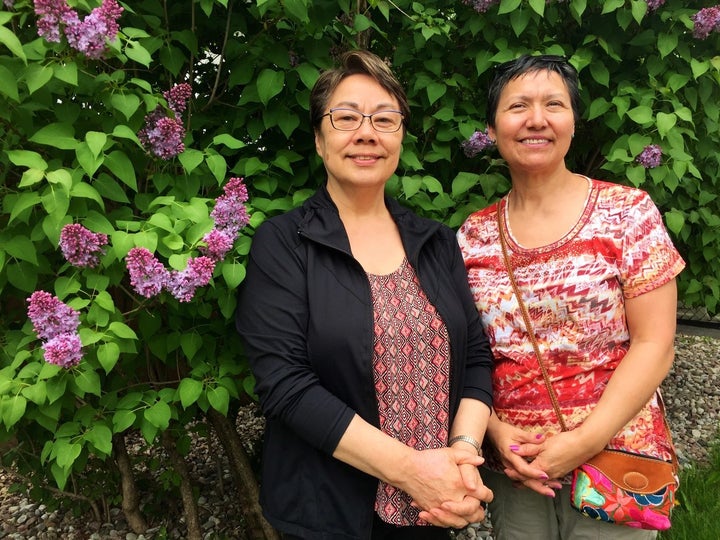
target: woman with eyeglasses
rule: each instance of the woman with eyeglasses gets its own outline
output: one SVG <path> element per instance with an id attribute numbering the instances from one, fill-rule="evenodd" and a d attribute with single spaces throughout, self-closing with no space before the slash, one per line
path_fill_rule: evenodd
<path id="1" fill-rule="evenodd" d="M 299 208 L 265 221 L 255 233 L 235 320 L 256 380 L 256 393 L 267 421 L 262 459 L 261 502 L 266 519 L 288 539 L 336 540 L 367 539 L 447 539 L 449 527 L 460 528 L 484 518 L 483 504 L 493 495 L 482 483 L 477 466 L 483 462 L 480 451 L 491 404 L 491 353 L 468 287 L 463 261 L 453 232 L 442 224 L 417 216 L 383 194 L 385 185 L 397 167 L 410 109 L 403 89 L 381 58 L 360 49 L 344 54 L 340 67 L 322 73 L 310 95 L 310 113 L 316 148 L 328 174 L 321 188 Z"/>
<path id="2" fill-rule="evenodd" d="M 512 189 L 499 202 L 471 215 L 457 233 L 466 264 L 470 285 L 494 354 L 494 412 L 486 430 L 491 449 L 481 475 L 496 497 L 489 507 L 496 539 L 654 539 L 656 532 L 615 525 L 585 517 L 570 507 L 569 472 L 606 447 L 640 452 L 669 461 L 673 447 L 665 433 L 663 413 L 656 391 L 673 363 L 676 310 L 676 276 L 685 265 L 665 231 L 660 213 L 647 194 L 641 190 L 589 178 L 567 169 L 565 161 L 581 113 L 577 71 L 566 59 L 553 56 L 523 56 L 498 67 L 488 92 L 487 115 L 488 133 L 508 167 Z M 563 431 L 532 342 L 533 333 L 567 430 Z M 507 257 L 532 328 L 527 326 L 511 282 L 501 243 L 503 233 Z"/>

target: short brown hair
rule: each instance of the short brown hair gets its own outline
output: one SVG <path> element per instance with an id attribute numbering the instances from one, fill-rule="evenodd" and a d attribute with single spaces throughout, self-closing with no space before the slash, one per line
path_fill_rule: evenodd
<path id="1" fill-rule="evenodd" d="M 323 72 L 314 85 L 310 95 L 310 119 L 313 130 L 318 131 L 331 96 L 342 80 L 351 75 L 360 74 L 366 75 L 372 78 L 392 96 L 398 101 L 399 109 L 403 114 L 403 126 L 405 130 L 410 112 L 408 101 L 404 89 L 386 63 L 376 55 L 366 50 L 359 49 L 346 52 L 340 57 L 340 66 Z"/>

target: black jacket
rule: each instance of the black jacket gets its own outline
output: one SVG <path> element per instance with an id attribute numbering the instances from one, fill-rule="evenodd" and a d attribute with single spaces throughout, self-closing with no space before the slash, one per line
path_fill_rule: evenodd
<path id="1" fill-rule="evenodd" d="M 355 412 L 374 426 L 380 426 L 373 380 L 373 308 L 368 280 L 362 266 L 352 257 L 348 239 L 336 207 L 323 187 L 299 208 L 266 221 L 255 231 L 245 279 L 241 287 L 236 320 L 256 381 L 256 391 L 266 419 L 261 488 L 261 503 L 265 516 L 274 527 L 286 533 L 319 540 L 366 539 L 370 536 L 377 479 L 331 457 Z M 416 215 L 390 198 L 385 201 L 398 227 L 408 259 L 418 275 L 421 286 L 447 326 L 451 348 L 450 411 L 453 418 L 462 397 L 476 398 L 491 406 L 491 352 L 469 289 L 464 264 L 453 232 L 448 227 Z"/>

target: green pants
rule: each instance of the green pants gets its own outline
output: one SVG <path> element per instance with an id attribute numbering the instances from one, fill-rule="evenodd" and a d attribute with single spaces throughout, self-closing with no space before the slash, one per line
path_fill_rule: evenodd
<path id="1" fill-rule="evenodd" d="M 526 488 L 515 488 L 507 476 L 481 468 L 483 482 L 494 492 L 494 499 L 489 508 L 495 540 L 654 540 L 657 536 L 657 532 L 638 529 L 606 523 L 583 516 L 570 506 L 570 485 L 564 485 L 554 498 L 545 496 Z"/>

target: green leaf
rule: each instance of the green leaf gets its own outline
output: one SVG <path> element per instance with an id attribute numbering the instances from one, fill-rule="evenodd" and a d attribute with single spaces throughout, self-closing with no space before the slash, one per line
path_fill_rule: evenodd
<path id="1" fill-rule="evenodd" d="M 162 430 L 167 429 L 172 415 L 171 409 L 167 403 L 161 400 L 158 400 L 151 406 L 144 411 L 144 418 L 154 426 L 157 428 Z"/>
<path id="2" fill-rule="evenodd" d="M 229 404 L 229 394 L 227 389 L 221 386 L 217 386 L 208 390 L 207 395 L 208 401 L 212 407 L 223 415 L 227 415 Z"/>
<path id="3" fill-rule="evenodd" d="M 656 115 L 656 119 L 658 131 L 659 135 L 664 138 L 669 132 L 669 131 L 675 127 L 677 120 L 677 116 L 674 114 L 669 114 L 660 112 Z"/>
<path id="4" fill-rule="evenodd" d="M 653 119 L 653 112 L 651 107 L 641 105 L 627 111 L 627 115 L 637 124 L 645 124 L 650 123 Z"/>
<path id="5" fill-rule="evenodd" d="M 224 181 L 227 169 L 227 165 L 225 159 L 220 155 L 216 154 L 212 154 L 207 156 L 205 160 L 208 167 L 218 183 L 222 183 Z"/>
<path id="6" fill-rule="evenodd" d="M 106 425 L 95 423 L 90 428 L 84 435 L 84 439 L 92 444 L 93 447 L 101 454 L 109 455 L 112 451 L 112 432 Z"/>
<path id="7" fill-rule="evenodd" d="M 8 150 L 7 153 L 8 157 L 13 164 L 20 167 L 25 167 L 38 169 L 43 171 L 47 169 L 48 165 L 47 163 L 39 153 L 33 151 L 23 150 Z"/>
<path id="8" fill-rule="evenodd" d="M 513 12 L 520 7 L 522 0 L 501 0 L 500 5 L 498 10 L 498 14 L 501 15 Z"/>
<path id="9" fill-rule="evenodd" d="M 92 153 L 95 158 L 102 152 L 104 147 L 107 142 L 107 135 L 102 132 L 92 131 L 88 131 L 85 136 L 85 140 Z"/>
<path id="10" fill-rule="evenodd" d="M 3 81 L 0 85 L 0 93 L 3 94 L 12 100 L 19 103 L 20 101 L 16 77 L 11 71 L 4 66 L 0 64 L 0 81 Z"/>
<path id="11" fill-rule="evenodd" d="M 125 339 L 138 340 L 137 335 L 127 324 L 120 322 L 116 321 L 111 323 L 108 329 L 109 331 L 118 337 Z"/>
<path id="12" fill-rule="evenodd" d="M 110 105 L 124 115 L 126 120 L 129 120 L 138 109 L 140 105 L 140 98 L 134 94 L 126 94 L 114 93 L 110 98 Z"/>
<path id="13" fill-rule="evenodd" d="M 197 332 L 186 332 L 181 336 L 180 343 L 182 350 L 188 360 L 192 360 L 197 352 L 202 347 L 203 343 L 202 337 Z"/>
<path id="14" fill-rule="evenodd" d="M 118 361 L 120 354 L 119 346 L 113 342 L 108 342 L 97 347 L 97 357 L 106 374 L 110 373 Z"/>
<path id="15" fill-rule="evenodd" d="M 190 174 L 194 170 L 203 162 L 204 156 L 203 152 L 195 149 L 190 148 L 186 148 L 184 152 L 183 152 L 178 155 L 178 159 L 185 170 L 186 174 Z"/>
<path id="16" fill-rule="evenodd" d="M 221 272 L 225 282 L 230 289 L 234 289 L 244 280 L 246 273 L 245 265 L 235 262 L 224 261 L 221 265 Z"/>
<path id="17" fill-rule="evenodd" d="M 203 389 L 203 382 L 189 378 L 183 378 L 178 387 L 178 392 L 182 406 L 186 409 L 191 405 L 196 402 L 202 393 Z"/>
<path id="18" fill-rule="evenodd" d="M 128 41 L 127 46 L 124 51 L 128 58 L 144 66 L 149 67 L 152 62 L 152 57 L 149 51 L 136 41 Z"/>
<path id="19" fill-rule="evenodd" d="M 258 95 L 263 105 L 267 105 L 271 98 L 277 95 L 282 91 L 284 83 L 284 73 L 268 69 L 264 69 L 258 76 L 256 84 Z"/>
<path id="20" fill-rule="evenodd" d="M 36 205 L 41 202 L 40 196 L 35 192 L 24 192 L 26 193 L 21 193 L 14 203 L 10 214 L 9 223 L 11 223 L 26 210 Z"/>
<path id="21" fill-rule="evenodd" d="M 133 411 L 127 410 L 117 410 L 113 415 L 112 421 L 113 425 L 113 433 L 121 433 L 133 425 L 136 419 L 136 415 Z"/>
<path id="22" fill-rule="evenodd" d="M 137 193 L 138 189 L 134 166 L 126 154 L 120 151 L 114 151 L 106 156 L 104 164 L 110 171 L 126 185 Z"/>
<path id="23" fill-rule="evenodd" d="M 30 94 L 32 94 L 47 84 L 53 77 L 53 68 L 49 66 L 45 65 L 40 66 L 36 64 L 30 64 L 26 72 L 26 81 Z"/>
<path id="24" fill-rule="evenodd" d="M 26 398 L 20 395 L 15 395 L 0 401 L 0 410 L 2 413 L 2 420 L 7 430 L 12 431 L 12 427 L 22 418 L 25 413 L 27 402 Z"/>
<path id="25" fill-rule="evenodd" d="M 38 264 L 35 245 L 28 237 L 19 235 L 6 238 L 2 246 L 2 249 L 11 256 L 17 259 L 29 262 L 35 265 Z"/>
<path id="26" fill-rule="evenodd" d="M 299 75 L 301 80 L 307 89 L 311 89 L 313 87 L 319 76 L 319 72 L 316 67 L 310 64 L 306 63 L 302 63 L 297 66 L 296 70 Z"/>
<path id="27" fill-rule="evenodd" d="M 4 44 L 15 56 L 19 58 L 25 63 L 27 63 L 27 58 L 23 49 L 20 41 L 14 33 L 8 28 L 4 26 L 0 26 L 0 43 Z"/>
<path id="28" fill-rule="evenodd" d="M 66 58 L 60 63 L 54 64 L 54 69 L 53 71 L 55 78 L 73 86 L 78 86 L 78 69 L 76 63 Z"/>
<path id="29" fill-rule="evenodd" d="M 226 146 L 231 149 L 238 149 L 242 148 L 246 146 L 244 142 L 228 134 L 221 134 L 213 137 L 213 144 L 218 145 L 222 144 Z"/>
<path id="30" fill-rule="evenodd" d="M 308 8 L 304 0 L 284 0 L 283 3 L 286 11 L 302 23 L 306 24 L 310 22 Z"/>
<path id="31" fill-rule="evenodd" d="M 685 224 L 685 219 L 684 214 L 676 210 L 673 210 L 666 213 L 664 217 L 668 228 L 674 234 L 678 235 L 684 226 Z"/>
<path id="32" fill-rule="evenodd" d="M 52 123 L 41 128 L 32 135 L 29 140 L 36 143 L 64 150 L 73 150 L 78 146 L 79 141 L 75 139 L 73 125 L 66 123 Z"/>
<path id="33" fill-rule="evenodd" d="M 66 439 L 63 439 L 55 441 L 53 451 L 58 466 L 69 469 L 80 455 L 83 447 L 77 443 L 73 443 Z"/>
<path id="34" fill-rule="evenodd" d="M 427 86 L 426 90 L 430 104 L 433 104 L 445 94 L 447 90 L 447 86 L 443 83 L 436 82 L 432 82 Z"/>
<path id="35" fill-rule="evenodd" d="M 89 368 L 76 374 L 74 381 L 78 388 L 85 393 L 100 396 L 101 394 L 101 383 L 100 378 L 94 370 Z"/>

